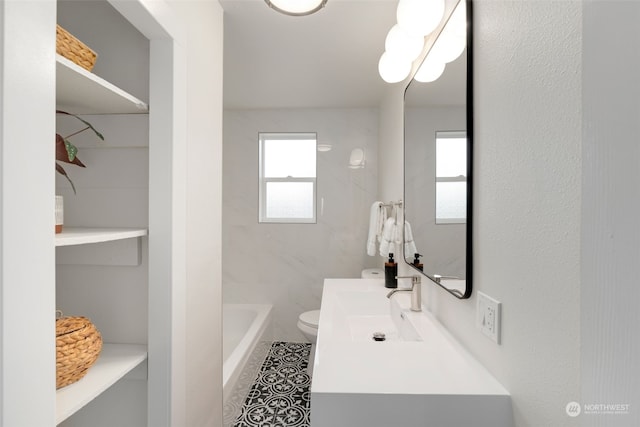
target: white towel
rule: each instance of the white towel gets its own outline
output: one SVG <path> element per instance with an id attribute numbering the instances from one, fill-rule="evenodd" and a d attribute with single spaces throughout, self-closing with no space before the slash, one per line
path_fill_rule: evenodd
<path id="1" fill-rule="evenodd" d="M 370 220 L 369 233 L 367 243 L 367 254 L 373 257 L 376 253 L 376 241 L 380 241 L 384 222 L 386 218 L 386 212 L 381 201 L 377 201 L 372 204 L 370 211 Z"/>
<path id="2" fill-rule="evenodd" d="M 387 257 L 389 253 L 395 253 L 395 241 L 396 229 L 395 218 L 392 216 L 385 221 L 382 233 L 382 238 L 380 242 L 380 246 L 379 251 L 380 256 Z"/>
<path id="3" fill-rule="evenodd" d="M 404 251 L 405 257 L 409 257 L 414 255 L 414 254 L 418 253 L 413 237 L 411 227 L 408 221 L 405 220 L 404 225 Z"/>
<path id="4" fill-rule="evenodd" d="M 392 237 L 396 247 L 401 248 L 403 241 L 403 236 L 400 213 L 401 209 L 398 205 L 394 205 L 393 212 L 393 216 L 395 221 L 394 224 L 393 233 Z"/>
<path id="5" fill-rule="evenodd" d="M 377 241 L 380 242 L 382 238 L 382 234 L 384 225 L 387 219 L 387 211 L 384 205 L 381 201 L 380 205 L 378 219 L 376 232 L 377 234 Z"/>

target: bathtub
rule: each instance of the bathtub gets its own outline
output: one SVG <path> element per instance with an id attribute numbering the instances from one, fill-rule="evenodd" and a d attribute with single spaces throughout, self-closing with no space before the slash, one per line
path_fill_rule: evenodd
<path id="1" fill-rule="evenodd" d="M 225 425 L 236 415 L 264 359 L 272 341 L 271 322 L 271 316 L 272 306 L 268 304 L 223 304 L 223 399 L 225 407 Z"/>

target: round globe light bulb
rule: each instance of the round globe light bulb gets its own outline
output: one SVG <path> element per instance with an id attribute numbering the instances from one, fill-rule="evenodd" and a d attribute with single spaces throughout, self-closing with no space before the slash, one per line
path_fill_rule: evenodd
<path id="1" fill-rule="evenodd" d="M 411 35 L 405 31 L 397 24 L 392 27 L 387 36 L 385 42 L 385 51 L 393 54 L 397 54 L 406 58 L 412 61 L 418 57 L 422 51 L 424 44 L 424 37 Z"/>
<path id="2" fill-rule="evenodd" d="M 441 62 L 427 56 L 427 57 L 418 70 L 414 76 L 414 79 L 420 82 L 426 83 L 436 81 L 443 73 L 445 68 L 445 64 Z"/>
<path id="3" fill-rule="evenodd" d="M 466 6 L 463 0 L 458 5 L 428 54 L 441 62 L 446 63 L 452 62 L 460 56 L 466 47 Z"/>
<path id="4" fill-rule="evenodd" d="M 412 35 L 419 36 L 425 36 L 431 33 L 439 24 L 443 17 L 445 9 L 445 0 L 400 0 L 397 9 L 397 20 L 398 24 L 403 30 Z"/>
<path id="5" fill-rule="evenodd" d="M 411 61 L 404 57 L 388 52 L 384 52 L 381 57 L 378 65 L 379 73 L 383 80 L 388 83 L 397 83 L 404 80 L 409 74 L 411 70 Z"/>
<path id="6" fill-rule="evenodd" d="M 447 33 L 443 32 L 438 38 L 428 55 L 439 61 L 439 62 L 446 63 L 452 62 L 460 56 L 466 47 L 466 39 L 453 33 Z"/>
<path id="7" fill-rule="evenodd" d="M 451 16 L 445 28 L 447 31 L 452 32 L 458 36 L 462 36 L 466 38 L 467 26 L 466 5 L 466 1 L 460 1 L 457 6 L 455 10 Z"/>

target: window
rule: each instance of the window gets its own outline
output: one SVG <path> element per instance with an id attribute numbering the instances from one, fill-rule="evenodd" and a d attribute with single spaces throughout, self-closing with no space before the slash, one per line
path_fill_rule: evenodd
<path id="1" fill-rule="evenodd" d="M 259 133 L 260 156 L 259 179 L 259 223 L 316 223 L 316 149 L 317 137 L 315 133 Z"/>
<path id="2" fill-rule="evenodd" d="M 466 223 L 467 177 L 467 148 L 466 131 L 438 131 L 436 135 L 436 224 Z"/>

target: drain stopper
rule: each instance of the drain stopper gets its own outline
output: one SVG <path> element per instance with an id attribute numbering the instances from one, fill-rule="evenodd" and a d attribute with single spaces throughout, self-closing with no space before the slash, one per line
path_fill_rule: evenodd
<path id="1" fill-rule="evenodd" d="M 386 336 L 385 333 L 381 332 L 374 332 L 372 337 L 374 341 L 384 341 L 386 340 Z"/>

